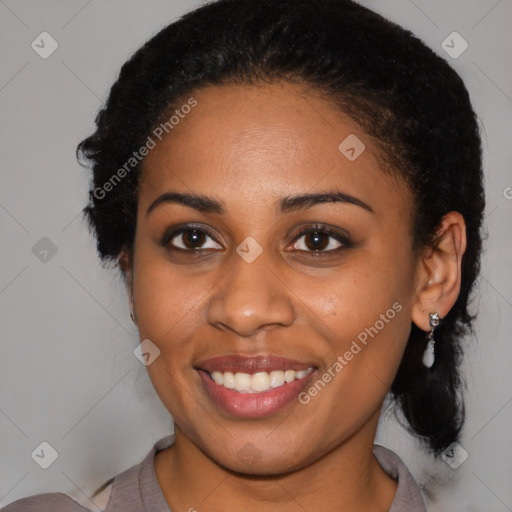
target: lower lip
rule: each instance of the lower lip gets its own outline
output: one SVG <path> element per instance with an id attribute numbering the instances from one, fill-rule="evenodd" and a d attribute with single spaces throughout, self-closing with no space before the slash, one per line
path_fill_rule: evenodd
<path id="1" fill-rule="evenodd" d="M 212 379 L 207 371 L 201 370 L 197 370 L 200 376 L 204 387 L 209 397 L 219 406 L 225 411 L 237 417 L 250 418 L 260 418 L 278 412 L 294 400 L 298 400 L 298 396 L 302 390 L 306 388 L 308 383 L 317 371 L 314 370 L 304 378 L 287 383 L 279 387 L 256 393 L 241 393 L 217 384 Z"/>

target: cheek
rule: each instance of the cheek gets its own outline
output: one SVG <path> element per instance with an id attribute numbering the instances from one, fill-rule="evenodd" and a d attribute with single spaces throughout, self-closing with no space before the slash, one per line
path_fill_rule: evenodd
<path id="1" fill-rule="evenodd" d="M 199 317 L 202 303 L 206 298 L 207 292 L 212 286 L 205 279 L 185 278 L 179 267 L 171 265 L 159 248 L 155 249 L 147 244 L 140 243 L 136 248 L 136 254 L 134 270 L 134 295 L 140 340 L 149 339 L 159 348 L 161 357 L 147 369 L 153 379 L 157 372 L 164 373 L 163 361 L 165 361 L 165 369 L 172 373 L 173 377 L 181 380 L 182 371 L 190 371 L 190 362 L 194 355 L 194 346 L 190 341 L 202 321 Z"/>
<path id="2" fill-rule="evenodd" d="M 314 330 L 324 338 L 322 357 L 324 364 L 316 378 L 302 396 L 312 427 L 318 423 L 328 425 L 330 434 L 324 440 L 335 443 L 339 435 L 349 436 L 364 424 L 379 408 L 392 383 L 402 356 L 410 330 L 410 306 L 405 287 L 395 286 L 396 280 L 388 274 L 368 272 L 350 273 L 345 269 L 347 275 L 315 289 L 315 295 L 311 294 L 307 306 L 315 314 L 309 315 L 315 325 Z"/>
<path id="3" fill-rule="evenodd" d="M 193 403 L 189 400 L 191 383 L 196 381 L 199 386 L 198 378 L 190 363 L 195 359 L 197 349 L 192 342 L 202 321 L 199 317 L 201 305 L 205 292 L 211 287 L 203 283 L 198 290 L 199 280 L 185 279 L 163 259 L 141 248 L 134 270 L 135 298 L 138 328 L 140 340 L 150 339 L 159 349 L 159 356 L 146 369 L 156 392 L 177 423 L 186 424 L 185 419 L 196 414 Z"/>
<path id="4" fill-rule="evenodd" d="M 413 295 L 411 287 L 414 276 L 414 267 L 412 258 L 405 248 L 395 250 L 369 250 L 356 259 L 347 260 L 347 264 L 340 268 L 328 279 L 316 280 L 314 288 L 304 280 L 297 294 L 303 299 L 306 306 L 313 314 L 308 314 L 317 324 L 317 329 L 328 342 L 324 355 L 325 364 L 328 368 L 340 356 L 345 356 L 344 377 L 350 381 L 349 387 L 354 390 L 370 375 L 382 382 L 379 386 L 386 385 L 390 386 L 402 356 L 411 328 L 411 312 Z"/>
<path id="5" fill-rule="evenodd" d="M 363 329 L 372 325 L 398 301 L 404 308 L 410 301 L 411 297 L 410 290 L 413 274 L 407 269 L 408 265 L 400 263 L 393 256 L 387 261 L 382 256 L 378 258 L 358 258 L 335 270 L 327 277 L 300 276 L 293 285 L 296 293 L 313 312 L 333 329 L 335 333 L 356 334 Z M 396 317 L 394 309 L 389 316 Z"/>
<path id="6" fill-rule="evenodd" d="M 179 265 L 172 265 L 165 254 L 165 249 L 152 240 L 149 233 L 138 233 L 136 237 L 134 273 L 134 295 L 140 327 L 149 329 L 159 336 L 163 336 L 166 332 L 173 328 L 187 310 L 193 310 L 192 303 L 197 302 L 200 296 L 189 284 L 194 282 L 193 278 L 185 283 L 182 277 L 183 272 Z"/>

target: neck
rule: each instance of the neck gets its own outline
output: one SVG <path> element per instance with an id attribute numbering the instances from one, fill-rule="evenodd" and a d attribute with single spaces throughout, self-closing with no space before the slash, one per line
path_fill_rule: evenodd
<path id="1" fill-rule="evenodd" d="M 297 471 L 278 475 L 249 475 L 233 472 L 219 465 L 205 454 L 177 427 L 175 431 L 175 444 L 155 456 L 155 471 L 164 495 L 172 510 L 207 510 L 213 512 L 227 512 L 243 510 L 247 512 L 289 512 L 299 510 L 327 510 L 348 511 L 362 510 L 388 511 L 396 492 L 397 484 L 382 469 L 372 454 L 372 450 L 378 418 L 378 414 L 347 441 L 335 447 L 321 458 Z"/>

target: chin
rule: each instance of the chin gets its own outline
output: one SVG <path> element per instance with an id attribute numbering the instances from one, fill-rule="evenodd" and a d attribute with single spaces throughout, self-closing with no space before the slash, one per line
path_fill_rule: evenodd
<path id="1" fill-rule="evenodd" d="M 227 452 L 224 450 L 219 452 L 207 450 L 206 452 L 214 462 L 232 472 L 247 475 L 261 476 L 264 475 L 274 476 L 291 472 L 308 465 L 308 459 L 313 460 L 314 457 L 308 457 L 305 453 L 303 458 L 296 450 L 283 449 L 277 450 L 271 447 L 261 448 L 249 440 L 237 450 L 232 452 Z"/>

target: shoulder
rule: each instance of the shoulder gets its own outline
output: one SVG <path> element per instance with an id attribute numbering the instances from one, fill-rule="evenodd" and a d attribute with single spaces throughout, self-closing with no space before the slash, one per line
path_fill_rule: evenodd
<path id="1" fill-rule="evenodd" d="M 380 465 L 389 476 L 398 481 L 398 488 L 390 512 L 426 512 L 426 510 L 421 491 L 414 478 L 401 458 L 391 450 L 379 445 L 374 445 L 373 453 Z"/>
<path id="2" fill-rule="evenodd" d="M 174 441 L 174 434 L 163 438 L 156 442 L 143 461 L 127 469 L 107 482 L 89 499 L 85 495 L 83 500 L 76 500 L 65 493 L 51 493 L 39 494 L 20 499 L 0 509 L 0 512 L 137 512 L 149 508 L 159 510 L 168 510 L 166 502 L 157 480 L 154 468 L 154 460 L 155 454 L 171 445 Z"/>
<path id="3" fill-rule="evenodd" d="M 83 506 L 69 496 L 63 493 L 44 493 L 20 499 L 8 505 L 0 510 L 2 512 L 90 512 L 92 509 Z"/>
<path id="4" fill-rule="evenodd" d="M 83 500 L 77 500 L 66 494 L 61 492 L 39 494 L 17 500 L 3 508 L 0 508 L 0 512 L 51 512 L 105 512 L 109 501 L 112 489 L 112 485 L 109 482 L 89 500 L 84 494 Z"/>

